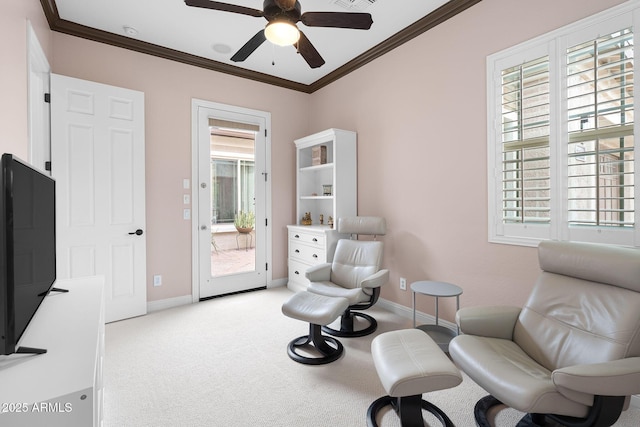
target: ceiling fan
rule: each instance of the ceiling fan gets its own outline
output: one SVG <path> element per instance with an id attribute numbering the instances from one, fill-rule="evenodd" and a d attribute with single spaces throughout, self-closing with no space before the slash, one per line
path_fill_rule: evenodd
<path id="1" fill-rule="evenodd" d="M 368 30 L 373 22 L 371 14 L 367 13 L 335 12 L 311 12 L 301 13 L 301 6 L 298 0 L 265 0 L 263 4 L 263 10 L 254 9 L 242 6 L 207 0 L 185 0 L 186 5 L 241 14 L 256 17 L 264 17 L 268 22 L 264 30 L 260 30 L 241 48 L 230 59 L 235 62 L 245 61 L 266 39 L 281 46 L 294 45 L 311 68 L 317 68 L 323 65 L 325 61 L 302 31 L 297 28 L 296 23 L 301 21 L 305 26 L 316 27 L 327 27 Z"/>

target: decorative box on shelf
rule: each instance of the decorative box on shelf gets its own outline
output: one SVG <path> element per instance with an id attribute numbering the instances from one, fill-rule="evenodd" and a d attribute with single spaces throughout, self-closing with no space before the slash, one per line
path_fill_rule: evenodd
<path id="1" fill-rule="evenodd" d="M 322 146 L 318 146 L 312 147 L 312 166 L 316 166 L 326 164 L 327 162 L 327 147 L 324 145 L 320 145 Z"/>

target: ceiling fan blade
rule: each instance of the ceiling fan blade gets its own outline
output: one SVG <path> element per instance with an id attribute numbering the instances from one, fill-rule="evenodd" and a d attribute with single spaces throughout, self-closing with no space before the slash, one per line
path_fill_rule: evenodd
<path id="1" fill-rule="evenodd" d="M 305 60 L 311 68 L 317 68 L 323 65 L 325 61 L 309 40 L 301 30 L 300 33 L 300 38 L 296 44 L 294 45 Z"/>
<path id="2" fill-rule="evenodd" d="M 219 2 L 215 1 L 205 0 L 184 0 L 186 5 L 189 6 L 205 8 L 209 9 L 229 12 L 247 15 L 255 17 L 263 17 L 263 11 L 259 10 L 236 5 Z"/>
<path id="3" fill-rule="evenodd" d="M 266 39 L 264 32 L 264 30 L 261 30 L 253 36 L 242 48 L 231 57 L 231 60 L 235 62 L 241 62 L 247 59 Z"/>
<path id="4" fill-rule="evenodd" d="M 361 29 L 365 30 L 370 28 L 373 22 L 371 14 L 367 13 L 332 12 L 307 12 L 302 15 L 300 19 L 303 24 L 313 27 L 330 27 L 356 29 Z"/>

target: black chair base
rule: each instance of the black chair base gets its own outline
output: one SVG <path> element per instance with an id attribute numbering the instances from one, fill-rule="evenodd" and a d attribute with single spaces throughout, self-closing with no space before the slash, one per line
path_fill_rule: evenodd
<path id="1" fill-rule="evenodd" d="M 378 399 L 371 404 L 367 411 L 367 427 L 378 427 L 376 418 L 379 411 L 386 406 L 391 405 L 400 418 L 402 427 L 424 427 L 425 425 L 422 415 L 422 409 L 427 410 L 439 419 L 444 427 L 456 427 L 445 413 L 441 409 L 429 402 L 422 399 L 422 395 L 414 395 L 412 396 L 398 397 L 384 396 Z"/>
<path id="2" fill-rule="evenodd" d="M 323 326 L 322 331 L 330 335 L 340 337 L 350 338 L 366 336 L 371 334 L 377 330 L 377 321 L 371 316 L 367 314 L 359 312 L 352 312 L 348 310 L 341 315 L 340 326 L 339 330 L 331 328 L 328 326 Z M 364 319 L 370 324 L 366 328 L 359 330 L 354 330 L 354 321 L 355 317 Z"/>
<path id="3" fill-rule="evenodd" d="M 618 419 L 622 411 L 625 398 L 616 396 L 595 396 L 593 405 L 585 418 L 579 418 L 550 414 L 526 414 L 515 427 L 541 427 L 547 425 L 547 418 L 556 424 L 568 427 L 608 427 L 613 425 Z M 501 401 L 491 395 L 488 395 L 479 400 L 474 407 L 474 414 L 476 421 L 478 427 L 491 427 L 487 417 L 488 410 L 497 405 L 502 405 Z"/>
<path id="4" fill-rule="evenodd" d="M 291 359 L 302 364 L 317 365 L 330 363 L 340 358 L 344 350 L 343 346 L 339 341 L 334 338 L 322 335 L 322 330 L 320 325 L 310 324 L 310 328 L 309 335 L 299 337 L 291 341 L 288 345 L 288 354 Z M 323 356 L 317 357 L 311 357 L 302 355 L 297 352 L 298 348 L 305 348 L 312 351 L 315 350 Z"/>

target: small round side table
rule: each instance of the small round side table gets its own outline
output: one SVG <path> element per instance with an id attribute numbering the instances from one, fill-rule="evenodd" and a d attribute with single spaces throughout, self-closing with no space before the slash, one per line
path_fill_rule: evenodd
<path id="1" fill-rule="evenodd" d="M 435 325 L 423 325 L 417 326 L 417 328 L 426 332 L 440 347 L 444 352 L 448 352 L 448 346 L 451 339 L 457 335 L 458 331 L 454 331 L 446 327 L 439 325 L 439 297 L 456 297 L 456 309 L 459 310 L 459 297 L 464 291 L 458 286 L 446 282 L 430 281 L 418 281 L 412 283 L 410 286 L 413 295 L 413 327 L 416 328 L 416 297 L 416 293 L 435 297 Z"/>

